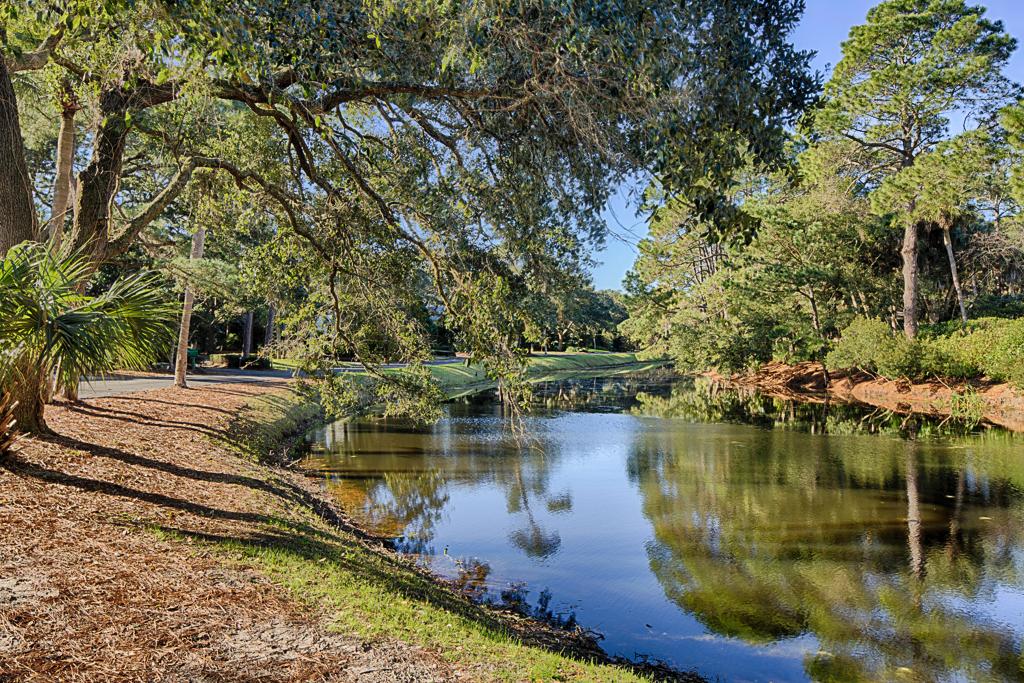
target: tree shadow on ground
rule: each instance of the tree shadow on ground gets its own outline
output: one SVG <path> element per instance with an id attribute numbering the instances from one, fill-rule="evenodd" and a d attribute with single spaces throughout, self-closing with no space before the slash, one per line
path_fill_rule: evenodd
<path id="1" fill-rule="evenodd" d="M 514 618 L 493 608 L 478 604 L 402 559 L 374 549 L 358 539 L 344 534 L 319 534 L 314 537 L 295 526 L 289 531 L 278 529 L 268 530 L 246 537 L 221 535 L 169 527 L 160 527 L 163 532 L 234 552 L 257 554 L 268 550 L 297 562 L 315 563 L 317 567 L 329 566 L 352 575 L 355 582 L 374 586 L 397 598 L 423 603 L 472 623 L 493 635 L 586 662 L 612 664 L 657 681 L 682 681 L 694 683 L 704 680 L 692 673 L 675 671 L 656 663 L 632 662 L 610 657 L 599 648 L 594 640 L 585 634 L 566 632 L 559 633 L 556 628 L 528 619 Z"/>
<path id="2" fill-rule="evenodd" d="M 107 408 L 80 403 L 65 404 L 66 410 L 87 416 L 113 420 L 143 426 L 160 427 L 190 431 L 221 439 L 227 435 L 225 431 L 188 422 L 156 418 L 146 414 L 130 411 Z"/>
<path id="3" fill-rule="evenodd" d="M 230 416 L 234 416 L 238 411 L 209 405 L 162 400 L 142 397 L 137 394 L 126 396 L 119 396 L 99 397 L 96 399 L 89 399 L 89 406 L 93 408 L 102 410 L 103 408 L 95 405 L 94 401 L 137 403 L 148 403 L 178 407 L 183 408 L 193 408 L 201 410 L 208 411 Z"/>
<path id="4" fill-rule="evenodd" d="M 45 441 L 64 447 L 88 453 L 93 456 L 113 459 L 128 465 L 150 469 L 176 476 L 204 482 L 241 486 L 267 493 L 289 503 L 309 507 L 313 505 L 313 497 L 299 486 L 276 478 L 273 482 L 249 476 L 192 468 L 114 448 L 87 442 L 68 436 L 58 434 L 46 438 Z"/>
<path id="5" fill-rule="evenodd" d="M 103 494 L 121 498 L 136 500 L 158 506 L 191 513 L 199 516 L 252 524 L 272 523 L 273 518 L 263 514 L 226 510 L 163 494 L 122 485 L 111 482 L 79 476 L 43 467 L 16 457 L 8 458 L 2 465 L 15 475 L 30 477 L 40 481 L 72 487 L 84 491 Z"/>

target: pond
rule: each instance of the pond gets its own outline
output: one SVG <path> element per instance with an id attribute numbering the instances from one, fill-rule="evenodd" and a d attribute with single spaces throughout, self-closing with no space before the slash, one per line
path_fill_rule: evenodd
<path id="1" fill-rule="evenodd" d="M 445 419 L 424 428 L 378 418 L 336 424 L 317 432 L 307 466 L 324 472 L 330 491 L 364 524 L 480 600 L 511 603 L 545 619 L 595 630 L 612 655 L 660 661 L 714 680 L 747 681 L 860 680 L 1021 680 L 1024 674 L 1024 450 L 1021 439 L 997 431 L 953 437 L 930 425 L 919 425 L 917 439 L 893 435 L 906 421 L 853 406 L 808 406 L 721 390 L 707 383 L 636 376 L 539 386 L 535 408 L 520 419 L 486 396 L 447 405 Z"/>

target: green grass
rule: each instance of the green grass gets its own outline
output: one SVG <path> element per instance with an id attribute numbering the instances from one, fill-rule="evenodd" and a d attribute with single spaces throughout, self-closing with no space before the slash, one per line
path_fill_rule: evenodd
<path id="1" fill-rule="evenodd" d="M 552 353 L 545 355 L 534 355 L 529 357 L 527 374 L 530 381 L 536 382 L 577 377 L 588 377 L 610 375 L 647 370 L 663 365 L 663 361 L 641 361 L 632 353 L 621 353 L 592 351 L 577 353 Z M 463 362 L 428 366 L 430 373 L 449 397 L 453 398 L 495 386 L 494 382 L 488 377 L 483 367 L 479 365 L 466 366 Z M 288 359 L 272 359 L 274 369 L 297 369 L 300 362 Z M 357 363 L 345 362 L 337 366 L 358 367 Z M 356 376 L 364 376 L 363 372 L 352 372 Z M 399 368 L 388 372 L 402 372 Z"/>
<path id="2" fill-rule="evenodd" d="M 301 365 L 301 361 L 296 359 L 282 358 L 271 358 L 272 368 L 276 370 L 289 370 L 294 371 L 300 369 Z M 358 363 L 346 361 L 339 361 L 334 364 L 335 367 L 358 367 Z"/>
<path id="3" fill-rule="evenodd" d="M 281 358 L 272 358 L 271 360 L 272 368 L 276 370 L 291 370 L 293 371 L 299 369 L 301 362 L 295 359 Z"/>
<path id="4" fill-rule="evenodd" d="M 236 450 L 256 459 L 287 459 L 287 451 L 294 440 L 302 435 L 309 426 L 323 419 L 323 410 L 314 396 L 297 388 L 291 387 L 281 391 L 269 392 L 250 399 L 232 422 L 227 432 L 226 443 Z"/>
<path id="5" fill-rule="evenodd" d="M 546 355 L 532 355 L 528 361 L 527 375 L 530 382 L 537 382 L 579 377 L 605 376 L 647 370 L 663 365 L 662 361 L 639 361 L 633 353 L 554 353 Z M 477 365 L 449 364 L 430 367 L 430 372 L 447 394 L 453 398 L 493 386 L 494 382 L 488 378 L 483 368 Z"/>
<path id="6" fill-rule="evenodd" d="M 193 538 L 177 530 L 153 529 L 159 537 L 186 540 L 227 555 L 235 561 L 257 569 L 315 610 L 329 614 L 331 630 L 369 640 L 392 638 L 431 649 L 478 680 L 503 681 L 643 681 L 627 669 L 584 661 L 523 642 L 515 636 L 501 615 L 467 601 L 401 561 L 370 548 L 346 532 L 330 529 L 305 509 L 295 507 L 287 514 L 294 522 L 276 516 L 266 523 L 258 541 L 238 538 Z"/>

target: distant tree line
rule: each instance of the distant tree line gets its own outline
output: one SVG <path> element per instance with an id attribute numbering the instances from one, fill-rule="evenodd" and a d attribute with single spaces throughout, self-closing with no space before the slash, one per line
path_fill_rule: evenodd
<path id="1" fill-rule="evenodd" d="M 667 192 L 655 183 L 648 194 L 654 209 L 649 236 L 627 281 L 629 318 L 622 327 L 631 339 L 651 352 L 669 354 L 687 369 L 746 369 L 771 360 L 817 360 L 833 367 L 855 367 L 891 376 L 989 377 L 1024 381 L 1023 365 L 1024 261 L 1024 110 L 1018 102 L 1022 90 L 1003 73 L 1017 42 L 979 7 L 957 0 L 887 0 L 870 10 L 865 24 L 852 28 L 840 60 L 816 103 L 807 110 L 789 144 L 789 158 L 781 166 L 749 167 L 739 174 L 730 199 L 745 228 L 729 232 L 708 219 L 686 192 Z"/>

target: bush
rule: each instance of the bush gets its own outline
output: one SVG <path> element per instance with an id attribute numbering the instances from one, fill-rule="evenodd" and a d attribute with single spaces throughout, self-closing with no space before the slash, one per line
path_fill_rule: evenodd
<path id="1" fill-rule="evenodd" d="M 857 369 L 878 374 L 890 378 L 919 376 L 920 370 L 920 358 L 914 344 L 901 335 L 894 334 L 883 321 L 858 317 L 843 331 L 840 340 L 835 343 L 832 350 L 827 354 L 825 362 L 829 370 L 850 369 Z"/>
<path id="2" fill-rule="evenodd" d="M 999 381 L 1007 381 L 1019 387 L 1024 387 L 1024 318 L 1006 322 L 1002 328 L 999 335 L 991 344 L 991 351 L 987 358 L 984 367 L 986 374 L 993 379 Z"/>
<path id="3" fill-rule="evenodd" d="M 1004 319 L 1024 317 L 1024 297 L 1018 296 L 999 296 L 990 294 L 980 296 L 972 302 L 970 311 L 972 315 L 981 318 L 1000 318 Z"/>
<path id="4" fill-rule="evenodd" d="M 965 327 L 956 321 L 924 327 L 919 338 L 911 342 L 900 335 L 892 333 L 883 321 L 858 318 L 847 328 L 826 358 L 826 365 L 831 369 L 857 368 L 890 378 L 905 377 L 912 379 L 936 377 L 966 379 L 985 377 L 997 382 L 1009 382 L 1024 388 L 1024 319 L 983 318 L 971 321 Z"/>

